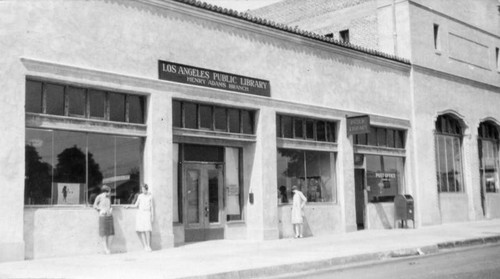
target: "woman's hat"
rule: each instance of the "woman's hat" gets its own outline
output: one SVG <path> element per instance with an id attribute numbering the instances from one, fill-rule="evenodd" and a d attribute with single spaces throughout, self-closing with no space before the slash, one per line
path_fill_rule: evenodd
<path id="1" fill-rule="evenodd" d="M 101 188 L 102 191 L 109 192 L 111 191 L 111 188 L 108 186 L 107 185 L 103 185 Z"/>
<path id="2" fill-rule="evenodd" d="M 295 190 L 298 190 L 298 187 L 294 185 L 293 185 L 291 189 L 293 190 L 291 191 Z"/>

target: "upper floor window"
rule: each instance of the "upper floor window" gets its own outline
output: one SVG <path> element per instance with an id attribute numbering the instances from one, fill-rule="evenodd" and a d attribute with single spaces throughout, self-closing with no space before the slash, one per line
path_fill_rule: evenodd
<path id="1" fill-rule="evenodd" d="M 105 91 L 97 89 L 86 88 L 51 82 L 45 82 L 28 79 L 26 82 L 26 112 L 85 118 L 99 119 L 112 121 L 145 124 L 146 97 L 144 96 Z"/>
<path id="2" fill-rule="evenodd" d="M 173 114 L 173 127 L 195 129 L 208 130 L 233 133 L 250 134 L 254 134 L 255 111 L 236 108 L 219 106 L 208 104 L 174 100 L 172 112 Z"/>
<path id="3" fill-rule="evenodd" d="M 354 144 L 361 145 L 377 146 L 381 147 L 396 148 L 405 148 L 405 131 L 403 130 L 389 128 L 370 126 L 370 134 L 362 134 L 354 135 Z"/>
<path id="4" fill-rule="evenodd" d="M 345 29 L 347 30 L 343 30 L 339 32 L 339 36 L 341 41 L 345 43 L 349 43 L 350 41 L 349 29 Z"/>
<path id="5" fill-rule="evenodd" d="M 497 46 L 495 49 L 495 66 L 498 72 L 499 70 L 500 72 L 500 50 Z"/>
<path id="6" fill-rule="evenodd" d="M 434 48 L 436 51 L 441 51 L 441 36 L 440 27 L 438 24 L 434 24 L 433 26 L 433 30 Z"/>
<path id="7" fill-rule="evenodd" d="M 307 118 L 295 116 L 281 115 L 277 115 L 277 138 L 289 138 L 306 140 L 328 142 L 336 142 L 336 124 L 335 122 L 318 119 Z"/>
<path id="8" fill-rule="evenodd" d="M 440 115 L 436 121 L 435 126 L 436 131 L 435 136 L 435 141 L 436 169 L 438 192 L 463 192 L 464 188 L 462 157 L 462 136 L 463 134 L 461 125 L 459 121 L 450 115 Z"/>

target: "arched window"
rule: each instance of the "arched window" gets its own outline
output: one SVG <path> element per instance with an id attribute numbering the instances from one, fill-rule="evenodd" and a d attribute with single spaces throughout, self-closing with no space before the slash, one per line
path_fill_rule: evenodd
<path id="1" fill-rule="evenodd" d="M 499 134 L 497 126 L 491 122 L 484 122 L 479 125 L 478 132 L 479 158 L 480 162 L 480 175 L 482 191 L 491 192 L 499 192 Z"/>
<path id="2" fill-rule="evenodd" d="M 462 192 L 464 188 L 463 181 L 462 154 L 462 141 L 463 129 L 458 120 L 450 115 L 440 115 L 436 121 L 436 131 L 435 135 L 437 180 L 438 192 Z"/>

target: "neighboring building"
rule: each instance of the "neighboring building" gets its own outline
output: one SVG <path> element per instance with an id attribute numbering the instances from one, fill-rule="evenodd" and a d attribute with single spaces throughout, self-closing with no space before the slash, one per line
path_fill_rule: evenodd
<path id="1" fill-rule="evenodd" d="M 116 234 L 112 249 L 117 252 L 140 250 L 141 244 L 134 230 L 135 211 L 122 205 L 132 203 L 138 186 L 147 182 L 153 192 L 156 219 L 153 228 L 153 249 L 168 248 L 180 243 L 213 239 L 244 239 L 261 240 L 291 237 L 290 206 L 292 184 L 299 186 L 309 200 L 306 210 L 306 235 L 336 234 L 361 229 L 393 228 L 394 224 L 394 196 L 408 193 L 415 198 L 417 226 L 448 221 L 476 220 L 482 218 L 479 181 L 484 181 L 484 209 L 488 217 L 497 216 L 498 204 L 498 112 L 498 76 L 484 74 L 483 79 L 461 78 L 418 63 L 412 67 L 408 60 L 392 54 L 345 44 L 295 28 L 189 0 L 11 1 L 0 5 L 2 92 L 0 96 L 0 128 L 4 135 L 0 140 L 0 177 L 6 197 L 1 204 L 0 261 L 95 253 L 100 251 L 96 213 L 90 205 L 103 184 L 112 186 Z M 348 135 L 347 116 L 369 115 L 370 134 Z M 455 193 L 438 194 L 434 150 L 434 138 L 441 157 L 448 159 L 440 172 L 439 189 Z M 479 161 L 477 138 L 479 126 L 483 153 Z M 451 90 L 457 90 L 457 96 L 450 97 Z M 439 58 L 447 59 L 444 49 Z M 498 43 L 496 36 L 488 46 Z"/>
<path id="2" fill-rule="evenodd" d="M 412 66 L 410 83 L 412 108 L 411 117 L 414 152 L 414 182 L 418 190 L 415 194 L 417 222 L 426 225 L 500 217 L 499 166 L 498 136 L 500 124 L 500 64 L 499 56 L 500 40 L 500 2 L 496 0 L 473 1 L 399 0 L 345 0 L 341 1 L 311 0 L 286 0 L 279 3 L 253 11 L 252 14 L 311 31 L 342 41 L 347 32 L 350 43 L 371 48 L 410 59 Z"/>

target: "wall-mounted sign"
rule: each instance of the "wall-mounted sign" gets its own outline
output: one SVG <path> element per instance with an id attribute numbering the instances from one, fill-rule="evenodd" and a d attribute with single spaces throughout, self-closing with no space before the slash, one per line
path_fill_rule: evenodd
<path id="1" fill-rule="evenodd" d="M 358 134 L 362 134 L 369 133 L 370 131 L 370 119 L 368 115 L 360 115 L 362 116 L 358 116 L 348 117 L 346 119 L 347 123 L 346 128 L 347 126 L 347 134 L 348 136 Z"/>
<path id="2" fill-rule="evenodd" d="M 189 66 L 160 60 L 159 63 L 159 79 L 182 83 L 207 87 L 220 89 L 243 93 L 270 97 L 270 85 L 269 81 L 227 73 Z"/>

